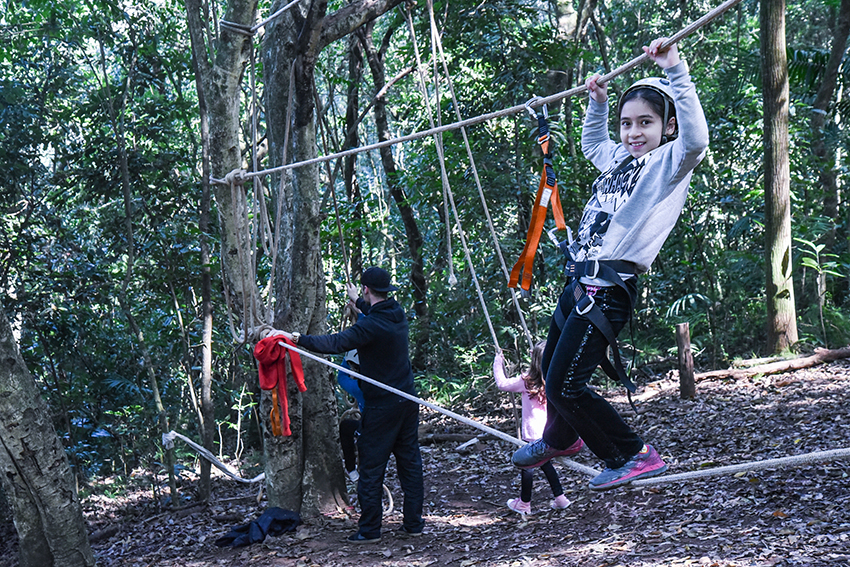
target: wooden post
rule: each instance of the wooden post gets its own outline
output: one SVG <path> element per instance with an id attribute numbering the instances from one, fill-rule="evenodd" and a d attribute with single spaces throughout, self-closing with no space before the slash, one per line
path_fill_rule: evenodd
<path id="1" fill-rule="evenodd" d="M 680 397 L 683 399 L 691 399 L 695 397 L 695 389 L 694 366 L 689 333 L 689 323 L 676 324 L 676 335 L 678 350 L 678 360 L 680 384 Z"/>

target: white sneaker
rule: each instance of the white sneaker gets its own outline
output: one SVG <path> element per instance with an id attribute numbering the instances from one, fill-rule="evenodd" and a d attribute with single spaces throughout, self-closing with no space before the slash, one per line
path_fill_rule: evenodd
<path id="1" fill-rule="evenodd" d="M 357 482 L 359 479 L 359 472 L 355 469 L 347 473 L 349 478 L 352 482 Z"/>

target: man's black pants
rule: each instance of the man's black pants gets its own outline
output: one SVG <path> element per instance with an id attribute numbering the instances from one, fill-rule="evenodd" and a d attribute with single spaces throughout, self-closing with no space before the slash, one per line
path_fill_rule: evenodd
<path id="1" fill-rule="evenodd" d="M 403 507 L 403 526 L 408 532 L 417 533 L 422 531 L 424 524 L 422 516 L 424 495 L 422 461 L 418 441 L 419 407 L 417 403 L 407 400 L 403 400 L 388 406 L 375 407 L 365 406 L 362 416 L 361 432 L 358 444 L 360 463 L 360 477 L 358 485 L 358 497 L 361 509 L 358 532 L 365 538 L 375 538 L 381 535 L 383 482 L 387 464 L 391 454 L 395 456 L 398 476 L 404 496 Z"/>

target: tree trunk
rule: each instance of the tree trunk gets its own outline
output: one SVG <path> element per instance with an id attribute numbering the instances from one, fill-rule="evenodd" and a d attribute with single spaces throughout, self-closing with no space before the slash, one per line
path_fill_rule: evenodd
<path id="1" fill-rule="evenodd" d="M 285 151 L 296 162 L 317 157 L 315 117 L 314 70 L 317 56 L 329 43 L 343 37 L 398 4 L 401 0 L 362 0 L 350 3 L 332 14 L 326 16 L 327 2 L 303 0 L 267 26 L 262 50 L 271 163 L 278 166 Z M 333 510 L 347 501 L 343 470 L 340 459 L 334 377 L 323 365 L 304 359 L 305 378 L 308 390 L 302 395 L 297 394 L 292 380 L 288 389 L 292 437 L 273 437 L 265 427 L 265 468 L 270 504 L 297 511 L 307 517 Z M 284 192 L 280 199 L 283 231 L 278 250 L 282 263 L 275 282 L 275 328 L 312 334 L 326 333 L 325 281 L 321 258 L 320 225 L 325 216 L 320 209 L 320 182 L 318 166 L 312 165 L 285 172 L 281 183 L 271 184 Z M 290 147 L 284 148 L 291 91 L 293 112 L 289 126 Z M 262 405 L 268 408 L 269 396 L 263 396 Z M 275 2 L 271 10 L 278 10 L 283 2 Z"/>
<path id="2" fill-rule="evenodd" d="M 211 364 L 212 316 L 211 281 L 209 269 L 210 248 L 207 236 L 210 222 L 211 191 L 209 177 L 214 173 L 221 177 L 242 165 L 240 146 L 240 85 L 251 45 L 249 36 L 222 28 L 220 37 L 206 41 L 211 37 L 209 7 L 200 0 L 185 0 L 200 111 L 203 150 L 201 199 L 199 217 L 203 271 L 201 277 L 203 313 L 201 387 L 202 441 L 204 447 L 214 453 L 214 407 L 212 399 Z M 230 186 L 215 185 L 215 196 L 221 225 L 221 255 L 223 284 L 230 304 L 240 320 L 246 312 L 242 306 L 256 304 L 257 288 L 250 267 L 238 249 L 239 235 L 246 233 L 244 211 L 246 205 L 243 198 L 234 199 Z M 232 0 L 226 9 L 224 20 L 250 27 L 256 16 L 257 0 Z M 210 464 L 202 459 L 201 469 L 200 498 L 207 499 L 211 493 Z M 246 328 L 256 323 L 252 318 L 241 323 Z M 236 197 L 243 197 L 242 187 L 237 187 Z"/>
<path id="3" fill-rule="evenodd" d="M 764 109 L 765 231 L 767 322 L 767 347 L 769 352 L 781 352 L 798 341 L 792 270 L 792 251 L 789 152 L 788 130 L 789 118 L 789 91 L 785 37 L 785 0 L 764 0 L 761 4 L 761 53 Z"/>
<path id="4" fill-rule="evenodd" d="M 837 181 L 837 167 L 834 148 L 829 147 L 823 130 L 837 83 L 838 72 L 846 50 L 847 39 L 850 34 L 850 0 L 842 0 L 833 30 L 833 39 L 830 55 L 823 78 L 814 102 L 811 123 L 813 137 L 812 151 L 818 166 L 818 176 L 823 196 L 823 217 L 838 221 L 838 213 L 839 191 Z M 835 224 L 824 237 L 825 252 L 832 252 L 836 238 Z"/>
<path id="5" fill-rule="evenodd" d="M 198 226 L 200 235 L 200 250 L 202 269 L 201 277 L 202 325 L 200 389 L 202 444 L 208 451 L 213 452 L 215 429 L 215 412 L 212 395 L 212 335 L 213 323 L 210 237 L 211 188 L 209 178 L 211 174 L 210 151 L 209 118 L 203 81 L 197 81 L 196 86 L 198 95 L 202 150 L 202 166 L 201 195 Z M 200 459 L 200 468 L 199 497 L 200 501 L 208 501 L 211 495 L 211 463 L 205 459 Z M 193 54 L 193 65 L 197 77 L 202 77 L 201 68 Z"/>
<path id="6" fill-rule="evenodd" d="M 95 562 L 87 536 L 87 530 L 64 449 L 50 421 L 48 409 L 40 394 L 38 386 L 26 367 L 15 342 L 11 328 L 5 314 L 0 314 L 0 472 L 5 492 L 11 504 L 20 543 L 20 567 L 64 567 L 93 566 Z"/>
<path id="7" fill-rule="evenodd" d="M 423 239 L 416 220 L 414 212 L 398 179 L 399 175 L 392 152 L 392 147 L 384 147 L 379 150 L 389 190 L 398 208 L 407 238 L 408 250 L 411 258 L 410 273 L 410 280 L 416 316 L 416 328 L 412 362 L 414 369 L 424 369 L 425 347 L 429 339 L 430 317 L 427 299 L 427 282 L 424 271 L 424 260 L 422 256 Z M 383 60 L 384 46 L 388 44 L 391 31 L 387 32 L 380 52 L 376 50 L 371 35 L 371 26 L 358 32 L 371 70 L 376 91 L 380 92 L 386 84 L 385 68 Z M 384 141 L 392 138 L 387 117 L 385 97 L 379 97 L 374 104 L 374 113 L 379 141 Z"/>
<path id="8" fill-rule="evenodd" d="M 244 33 L 232 31 L 229 26 L 221 26 L 219 36 L 207 42 L 211 33 L 208 27 L 210 22 L 206 7 L 201 0 L 185 0 L 198 89 L 203 91 L 208 115 L 209 161 L 213 176 L 223 178 L 229 173 L 242 167 L 240 132 L 240 103 L 242 78 L 249 59 L 252 37 Z M 255 312 L 259 296 L 253 268 L 253 244 L 249 239 L 247 202 L 244 188 L 238 184 L 233 191 L 230 185 L 216 183 L 213 189 L 221 225 L 221 240 L 222 275 L 225 291 L 233 312 L 243 328 L 252 327 L 261 322 L 259 314 Z M 228 4 L 223 20 L 249 29 L 256 17 L 257 0 L 231 0 Z"/>
<path id="9" fill-rule="evenodd" d="M 356 165 L 358 156 L 352 155 L 344 157 L 344 178 L 347 198 L 352 212 L 350 220 L 354 223 L 354 228 L 350 232 L 350 236 L 348 240 L 352 245 L 349 250 L 350 254 L 350 267 L 351 276 L 354 282 L 358 282 L 358 277 L 362 272 L 362 231 L 363 207 L 360 187 L 356 173 Z M 343 150 L 359 146 L 358 124 L 359 112 L 359 91 L 363 73 L 362 68 L 363 62 L 362 51 L 359 40 L 355 34 L 351 34 L 348 39 L 349 72 L 345 122 L 346 134 L 343 144 Z"/>
<path id="10" fill-rule="evenodd" d="M 833 350 L 818 348 L 812 355 L 789 360 L 782 360 L 774 362 L 769 362 L 745 368 L 732 368 L 707 372 L 695 375 L 695 380 L 699 381 L 709 379 L 723 379 L 727 378 L 738 379 L 773 374 L 791 372 L 805 368 L 842 359 L 850 358 L 850 346 Z"/>

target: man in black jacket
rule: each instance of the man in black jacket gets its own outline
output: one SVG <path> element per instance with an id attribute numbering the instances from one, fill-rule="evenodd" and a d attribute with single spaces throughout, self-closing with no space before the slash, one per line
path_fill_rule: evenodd
<path id="1" fill-rule="evenodd" d="M 424 523 L 422 516 L 424 497 L 422 462 L 418 440 L 419 404 L 361 380 L 360 385 L 365 400 L 359 445 L 360 471 L 358 494 L 361 511 L 358 531 L 347 539 L 354 543 L 380 542 L 382 511 L 382 487 L 389 455 L 395 455 L 399 480 L 404 494 L 402 531 L 409 536 L 422 534 Z M 416 395 L 408 348 L 408 324 L 404 311 L 396 300 L 387 296 L 389 292 L 397 290 L 391 283 L 389 274 L 381 268 L 371 267 L 364 271 L 361 278 L 362 298 L 358 297 L 358 288 L 350 283 L 347 288 L 348 295 L 366 316 L 343 332 L 320 336 L 284 333 L 301 348 L 321 353 L 340 353 L 358 349 L 361 374 L 411 395 Z"/>

